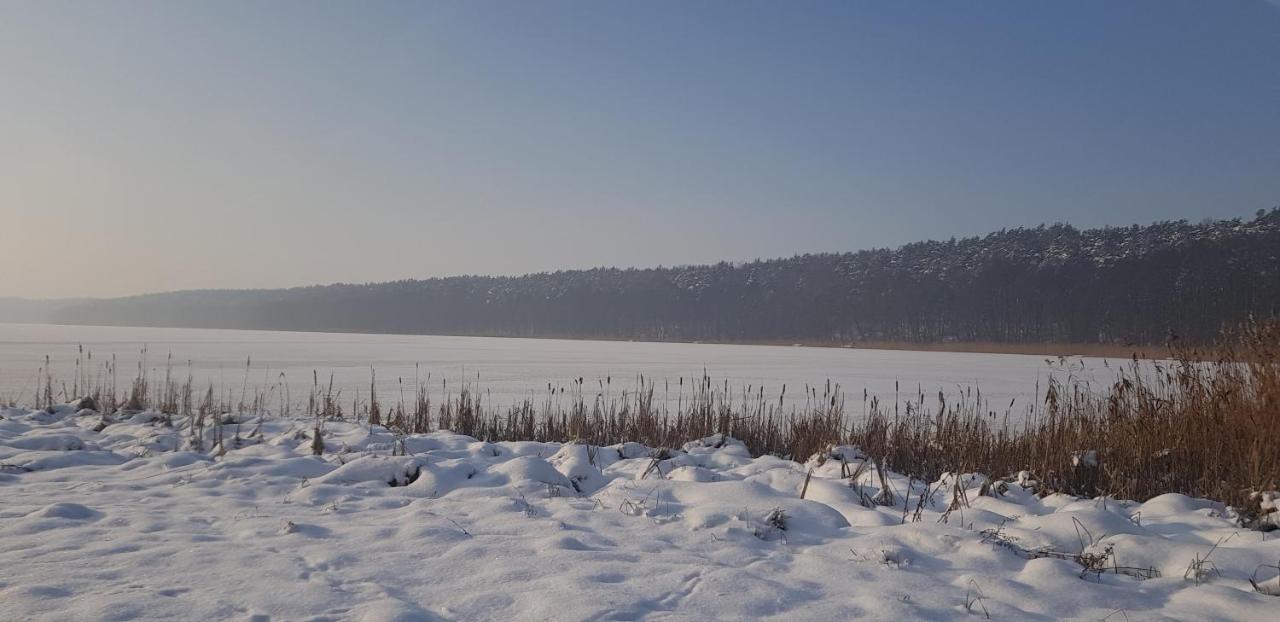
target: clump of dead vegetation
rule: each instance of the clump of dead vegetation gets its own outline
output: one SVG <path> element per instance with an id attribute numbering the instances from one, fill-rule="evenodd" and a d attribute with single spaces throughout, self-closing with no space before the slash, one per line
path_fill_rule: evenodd
<path id="1" fill-rule="evenodd" d="M 1263 492 L 1276 489 L 1280 472 L 1280 354 L 1280 321 L 1249 323 L 1224 335 L 1219 345 L 1208 349 L 1172 348 L 1170 360 L 1152 361 L 1133 359 L 1110 386 L 1098 391 L 1070 379 L 1050 381 L 1043 400 L 1021 422 L 997 421 L 996 413 L 982 413 L 973 402 L 948 403 L 940 397 L 936 409 L 927 408 L 922 398 L 900 413 L 887 413 L 873 403 L 868 417 L 855 423 L 844 442 L 859 445 L 869 456 L 882 456 L 887 468 L 930 481 L 946 471 L 964 470 L 994 474 L 1033 473 L 1043 492 L 1062 492 L 1088 497 L 1101 495 L 1140 500 L 1171 492 L 1225 501 L 1255 518 L 1272 508 L 1262 508 Z"/>
<path id="2" fill-rule="evenodd" d="M 351 419 L 403 435 L 445 429 L 487 441 L 574 441 L 599 446 L 635 441 L 653 447 L 677 447 L 689 440 L 721 435 L 742 440 L 754 455 L 770 454 L 799 460 L 826 453 L 832 445 L 856 445 L 877 471 L 892 470 L 921 481 L 936 481 L 945 473 L 978 472 L 999 477 L 1022 473 L 1041 493 L 1060 492 L 1089 497 L 1102 495 L 1142 500 L 1170 491 L 1227 502 L 1259 526 L 1275 508 L 1280 463 L 1280 321 L 1253 321 L 1225 333 L 1214 348 L 1171 347 L 1168 360 L 1131 360 L 1109 386 L 1098 387 L 1072 376 L 1050 380 L 1040 399 L 1020 412 L 991 410 L 977 391 L 927 397 L 923 391 L 888 405 L 864 392 L 860 412 L 847 412 L 846 395 L 839 385 L 806 386 L 788 401 L 786 385 L 775 396 L 754 385 L 735 389 L 708 376 L 673 382 L 637 377 L 629 389 L 617 389 L 611 377 L 591 383 L 582 378 L 513 405 L 495 406 L 476 380 L 440 381 L 441 401 L 431 400 L 430 379 L 414 378 L 407 400 L 403 378 L 397 403 L 381 402 L 372 375 L 367 396 L 356 390 L 345 410 L 342 391 L 315 375 L 308 395 L 297 406 L 283 375 L 251 386 L 249 360 L 240 387 L 197 390 L 189 366 L 184 381 L 169 358 L 161 372 L 139 362 L 137 375 L 122 393 L 114 359 L 95 365 L 92 353 L 80 352 L 71 385 L 54 380 L 47 364 L 37 373 L 36 407 L 50 409 L 65 402 L 102 413 L 154 409 L 189 421 L 193 446 L 211 442 L 218 451 L 224 451 L 224 427 L 234 424 L 232 441 L 239 441 L 239 423 L 270 416 L 305 416 L 312 419 L 315 451 L 323 452 L 323 421 Z"/>

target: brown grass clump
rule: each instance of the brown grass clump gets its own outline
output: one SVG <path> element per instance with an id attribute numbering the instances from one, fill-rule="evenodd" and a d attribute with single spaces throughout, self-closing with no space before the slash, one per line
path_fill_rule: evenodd
<path id="1" fill-rule="evenodd" d="M 906 414 L 889 416 L 873 403 L 870 416 L 854 425 L 845 442 L 860 445 L 871 456 L 883 456 L 889 468 L 924 478 L 935 478 L 947 470 L 978 471 L 999 476 L 1029 470 L 1046 490 L 1086 496 L 1108 495 L 1141 500 L 1169 492 L 1216 499 L 1244 509 L 1256 506 L 1256 492 L 1276 489 L 1280 471 L 1280 321 L 1252 322 L 1225 334 L 1219 346 L 1208 349 L 1172 348 L 1172 362 L 1133 360 L 1108 389 L 1099 393 L 1072 381 L 1051 381 L 1044 399 L 1021 424 L 994 424 L 972 404 L 948 405 L 941 401 L 936 414 L 923 407 L 923 400 L 908 407 Z"/>

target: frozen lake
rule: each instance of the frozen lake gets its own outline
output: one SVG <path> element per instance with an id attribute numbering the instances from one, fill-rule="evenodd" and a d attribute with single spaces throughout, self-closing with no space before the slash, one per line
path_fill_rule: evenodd
<path id="1" fill-rule="evenodd" d="M 136 373 L 141 350 L 147 348 L 147 367 L 155 377 L 163 378 L 166 359 L 171 352 L 175 377 L 185 378 L 189 367 L 200 388 L 208 383 L 237 396 L 245 380 L 246 359 L 250 360 L 248 386 L 276 385 L 283 373 L 294 402 L 305 399 L 315 371 L 325 383 L 331 374 L 346 403 L 357 390 L 367 396 L 371 366 L 376 369 L 380 399 L 385 403 L 397 401 L 403 378 L 407 403 L 411 400 L 414 375 L 425 381 L 430 373 L 433 402 L 443 395 L 440 379 L 447 379 L 453 393 L 464 376 L 481 388 L 483 397 L 493 406 L 506 406 L 531 396 L 539 401 L 549 386 L 566 387 L 579 377 L 586 380 L 586 391 L 594 392 L 610 377 L 607 392 L 614 397 L 635 386 L 638 374 L 657 381 L 657 398 L 662 399 L 664 381 L 670 381 L 670 399 L 675 400 L 679 379 L 684 378 L 686 396 L 690 381 L 706 373 L 718 384 L 727 381 L 737 396 L 745 386 L 761 387 L 775 398 L 785 383 L 788 397 L 802 399 L 805 385 L 839 384 L 846 392 L 849 413 L 859 412 L 864 390 L 887 403 L 894 400 L 896 382 L 905 401 L 921 390 L 933 400 L 939 390 L 953 397 L 966 388 L 978 388 L 991 409 L 1003 413 L 1014 400 L 1013 413 L 1023 413 L 1051 374 L 1062 379 L 1069 373 L 1108 384 L 1124 360 L 1072 357 L 1063 361 L 1032 355 L 951 353 L 829 348 L 404 335 L 381 335 L 192 329 L 0 324 L 0 400 L 29 402 L 35 392 L 37 373 L 48 355 L 54 378 L 71 384 L 80 347 L 92 355 L 91 372 L 101 374 L 102 363 L 116 356 L 122 392 Z"/>

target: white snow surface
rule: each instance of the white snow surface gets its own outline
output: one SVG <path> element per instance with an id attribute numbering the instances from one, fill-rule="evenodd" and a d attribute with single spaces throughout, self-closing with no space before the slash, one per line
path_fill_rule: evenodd
<path id="1" fill-rule="evenodd" d="M 1011 481 L 1000 496 L 982 496 L 983 475 L 963 474 L 927 484 L 886 473 L 897 505 L 864 507 L 860 499 L 880 496 L 878 476 L 868 464 L 852 487 L 842 472 L 858 470 L 863 457 L 854 447 L 803 464 L 772 457 L 755 458 L 736 440 L 712 436 L 664 453 L 632 443 L 611 447 L 529 442 L 489 443 L 445 431 L 399 438 L 383 429 L 342 422 L 325 423 L 325 456 L 311 456 L 311 420 L 249 419 L 225 426 L 225 452 L 193 450 L 185 420 L 148 412 L 110 416 L 64 407 L 50 412 L 0 408 L 0 620 L 361 620 L 888 620 L 1280 620 L 1280 598 L 1255 592 L 1248 578 L 1280 582 L 1264 565 L 1280 563 L 1280 538 L 1239 528 L 1231 508 L 1170 493 L 1143 503 L 1038 495 Z M 1157 578 L 1085 572 L 1076 560 L 1026 555 L 1025 551 L 1107 554 L 1106 566 L 1158 571 Z M 968 501 L 948 513 L 957 480 Z M 925 489 L 937 491 L 918 514 L 915 509 Z M 1199 573 L 1187 574 L 1190 563 L 1208 556 Z"/>

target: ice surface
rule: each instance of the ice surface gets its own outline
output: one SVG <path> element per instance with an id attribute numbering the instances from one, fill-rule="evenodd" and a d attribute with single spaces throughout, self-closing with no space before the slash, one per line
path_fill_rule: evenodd
<path id="1" fill-rule="evenodd" d="M 31 401 L 39 370 L 50 356 L 54 378 L 68 382 L 74 376 L 79 344 L 93 354 L 93 364 L 84 368 L 100 378 L 103 363 L 116 354 L 119 390 L 123 392 L 136 373 L 141 348 L 149 349 L 146 360 L 153 382 L 162 381 L 170 352 L 174 377 L 182 382 L 190 369 L 199 389 L 212 382 L 218 395 L 239 399 L 242 387 L 271 387 L 284 378 L 293 402 L 304 401 L 316 377 L 326 386 L 331 373 L 344 408 L 358 392 L 368 397 L 371 365 L 377 369 L 378 390 L 383 400 L 412 400 L 415 377 L 424 382 L 431 373 L 430 396 L 438 404 L 447 391 L 456 396 L 464 379 L 478 387 L 485 405 L 503 408 L 531 396 L 540 405 L 549 388 L 571 388 L 571 382 L 582 377 L 588 403 L 599 393 L 611 398 L 634 388 L 639 374 L 657 382 L 655 398 L 675 404 L 681 396 L 687 401 L 692 380 L 701 378 L 705 370 L 720 387 L 725 380 L 737 397 L 746 386 L 763 387 L 766 398 L 775 398 L 786 384 L 788 397 L 803 403 L 805 385 L 822 386 L 829 380 L 845 389 L 849 414 L 860 415 L 864 389 L 887 405 L 897 398 L 914 401 L 920 391 L 932 402 L 940 390 L 954 400 L 962 390 L 977 389 L 995 412 L 1009 410 L 1017 417 L 1044 392 L 1050 373 L 1063 380 L 1070 374 L 1107 386 L 1124 360 L 1072 357 L 1062 361 L 1050 356 L 922 352 L 831 348 L 463 337 L 339 334 L 289 332 L 0 324 L 0 400 Z M 281 397 L 275 393 L 270 407 Z"/>

